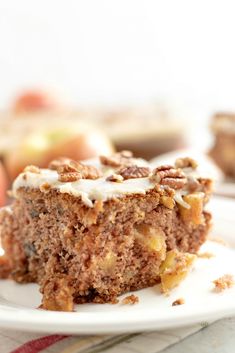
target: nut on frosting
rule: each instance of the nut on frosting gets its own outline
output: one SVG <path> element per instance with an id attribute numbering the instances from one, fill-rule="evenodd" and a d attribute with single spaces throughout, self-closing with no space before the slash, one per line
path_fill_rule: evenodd
<path id="1" fill-rule="evenodd" d="M 77 161 L 72 160 L 67 158 L 61 158 L 63 159 L 58 159 L 51 162 L 49 166 L 49 169 L 56 170 L 58 173 L 59 177 L 59 181 L 64 182 L 71 182 L 76 181 L 80 179 L 92 179 L 92 180 L 100 178 L 102 175 L 101 173 L 96 167 L 88 165 L 85 165 Z"/>
<path id="2" fill-rule="evenodd" d="M 182 189 L 185 185 L 187 183 L 187 179 L 185 175 L 181 169 L 176 169 L 173 167 L 169 165 L 164 165 L 154 169 L 151 178 L 152 180 L 161 185 L 169 186 L 170 187 L 174 189 Z"/>

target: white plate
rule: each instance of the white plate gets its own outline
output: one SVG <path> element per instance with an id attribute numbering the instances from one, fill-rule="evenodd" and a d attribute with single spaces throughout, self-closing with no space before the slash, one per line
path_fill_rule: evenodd
<path id="1" fill-rule="evenodd" d="M 232 246 L 226 247 L 213 241 L 209 241 L 202 247 L 201 252 L 206 251 L 211 252 L 216 256 L 210 259 L 198 259 L 192 271 L 185 281 L 167 297 L 160 294 L 159 286 L 146 289 L 137 292 L 140 302 L 134 305 L 85 304 L 76 306 L 77 312 L 72 313 L 43 311 L 35 309 L 40 303 L 40 297 L 37 284 L 19 285 L 11 281 L 0 280 L 0 327 L 19 330 L 50 333 L 55 332 L 60 333 L 81 334 L 115 333 L 165 329 L 203 322 L 227 316 L 235 315 L 235 287 L 218 294 L 213 291 L 213 280 L 227 273 L 235 275 L 235 221 L 233 216 L 235 212 L 235 202 L 230 200 L 214 198 L 211 203 L 214 215 L 214 227 L 212 234 L 223 238 Z M 182 296 L 185 300 L 185 305 L 171 307 L 172 302 Z"/>

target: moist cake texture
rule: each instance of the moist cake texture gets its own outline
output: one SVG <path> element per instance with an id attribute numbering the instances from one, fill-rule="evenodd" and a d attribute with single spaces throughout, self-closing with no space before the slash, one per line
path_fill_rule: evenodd
<path id="1" fill-rule="evenodd" d="M 11 206 L 1 210 L 0 217 L 1 231 L 1 239 L 7 261 L 6 272 L 0 271 L 3 277 L 9 276 L 19 283 L 38 282 L 43 295 L 41 308 L 52 310 L 72 311 L 74 303 L 94 302 L 103 303 L 116 301 L 119 294 L 151 286 L 161 282 L 162 290 L 166 292 L 177 285 L 185 276 L 201 244 L 205 241 L 210 225 L 211 216 L 204 208 L 211 191 L 211 180 L 197 176 L 196 162 L 189 158 L 178 159 L 174 166 L 166 165 L 153 168 L 147 162 L 133 158 L 130 152 L 124 151 L 109 157 L 103 156 L 98 160 L 81 163 L 64 158 L 52 162 L 48 169 L 43 170 L 33 166 L 27 167 L 14 182 L 12 192 L 14 200 Z"/>
<path id="2" fill-rule="evenodd" d="M 214 144 L 209 153 L 216 163 L 219 166 L 226 176 L 233 178 L 235 178 L 235 113 L 218 113 L 214 115 L 212 123 L 212 131 L 214 135 L 215 139 L 214 140 Z"/>

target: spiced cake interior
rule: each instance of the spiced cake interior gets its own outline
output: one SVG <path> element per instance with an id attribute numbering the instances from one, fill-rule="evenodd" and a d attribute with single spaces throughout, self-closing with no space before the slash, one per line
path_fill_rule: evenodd
<path id="1" fill-rule="evenodd" d="M 2 245 L 4 249 L 5 271 L 0 271 L 1 277 L 9 277 L 20 283 L 35 282 L 39 284 L 42 295 L 42 308 L 50 310 L 72 311 L 75 303 L 93 302 L 98 303 L 116 302 L 120 294 L 148 287 L 160 283 L 163 292 L 167 292 L 179 284 L 188 272 L 197 252 L 206 239 L 211 223 L 211 214 L 204 209 L 211 192 L 211 180 L 198 175 L 196 162 L 188 157 L 176 160 L 175 165 L 164 165 L 154 168 L 144 160 L 134 158 L 131 152 L 124 151 L 108 157 L 104 155 L 97 159 L 79 162 L 64 158 L 53 161 L 46 170 L 30 165 L 16 179 L 12 188 L 13 201 L 11 205 L 2 209 L 0 213 L 0 230 Z"/>

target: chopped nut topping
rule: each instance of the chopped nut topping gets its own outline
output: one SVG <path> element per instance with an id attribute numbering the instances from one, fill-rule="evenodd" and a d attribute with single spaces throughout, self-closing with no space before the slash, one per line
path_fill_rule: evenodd
<path id="1" fill-rule="evenodd" d="M 96 167 L 88 165 L 82 165 L 81 163 L 82 167 L 82 174 L 84 179 L 94 179 L 92 180 L 100 178 L 102 175 L 101 173 Z"/>
<path id="2" fill-rule="evenodd" d="M 172 306 L 176 306 L 185 304 L 185 302 L 184 298 L 180 298 L 176 300 L 172 303 Z"/>
<path id="3" fill-rule="evenodd" d="M 122 176 L 119 174 L 115 174 L 115 173 L 111 175 L 106 178 L 106 181 L 117 182 L 122 182 L 124 180 Z"/>
<path id="4" fill-rule="evenodd" d="M 175 163 L 175 167 L 178 168 L 191 168 L 196 169 L 198 165 L 196 161 L 193 159 L 189 157 L 184 157 L 186 158 L 180 158 L 176 159 Z"/>
<path id="5" fill-rule="evenodd" d="M 187 180 L 184 174 L 180 169 L 176 169 L 173 167 L 169 165 L 166 165 L 155 168 L 153 171 L 153 175 L 151 176 L 151 180 L 158 183 L 162 185 L 166 185 L 174 189 L 180 189 L 184 187 L 187 182 Z"/>
<path id="6" fill-rule="evenodd" d="M 133 305 L 139 302 L 139 300 L 138 296 L 136 296 L 132 294 L 133 295 L 130 295 L 126 297 L 122 300 L 122 304 L 128 304 Z"/>
<path id="7" fill-rule="evenodd" d="M 133 155 L 132 152 L 128 151 L 121 151 L 123 152 L 116 153 L 111 156 L 100 156 L 100 162 L 104 165 L 113 167 L 117 167 L 131 165 L 132 163 L 132 159 Z"/>
<path id="8" fill-rule="evenodd" d="M 71 160 L 72 159 L 68 159 L 67 160 L 61 161 L 61 163 L 58 163 L 58 161 L 59 160 L 55 161 L 59 164 L 56 167 L 54 163 L 54 169 L 59 173 L 66 173 L 81 172 L 82 166 L 79 162 Z"/>
<path id="9" fill-rule="evenodd" d="M 54 161 L 52 161 L 49 167 L 52 169 L 57 171 L 59 175 L 59 181 L 64 182 L 71 182 L 76 181 L 80 179 L 95 179 L 100 178 L 101 174 L 98 169 L 93 166 L 85 165 L 77 161 L 72 160 L 67 158 L 61 158 Z"/>
<path id="10" fill-rule="evenodd" d="M 217 292 L 220 292 L 226 289 L 230 288 L 235 284 L 233 276 L 229 274 L 226 274 L 221 277 L 213 281 L 213 282 L 215 286 L 214 290 Z"/>
<path id="11" fill-rule="evenodd" d="M 150 169 L 147 167 L 140 167 L 133 165 L 134 166 L 129 166 L 121 168 L 118 172 L 123 178 L 124 180 L 137 178 L 141 178 L 148 177 L 150 174 Z"/>
<path id="12" fill-rule="evenodd" d="M 72 172 L 68 173 L 59 173 L 59 178 L 57 179 L 61 182 L 72 182 L 76 181 L 80 179 L 82 179 L 82 174 L 80 173 L 75 172 Z"/>
<path id="13" fill-rule="evenodd" d="M 36 166 L 32 165 L 28 165 L 30 166 L 26 166 L 24 169 L 24 172 L 29 172 L 33 173 L 38 174 L 40 173 L 40 169 Z"/>
<path id="14" fill-rule="evenodd" d="M 65 157 L 61 157 L 59 158 L 58 158 L 54 160 L 51 161 L 48 167 L 49 169 L 53 170 L 57 170 L 59 166 L 60 167 L 63 164 L 69 163 L 72 160 L 70 159 Z"/>
<path id="15" fill-rule="evenodd" d="M 60 157 L 56 159 L 54 159 L 52 160 L 49 165 L 48 168 L 52 170 L 56 170 L 63 164 L 69 163 L 72 160 L 69 158 L 64 157 Z"/>

